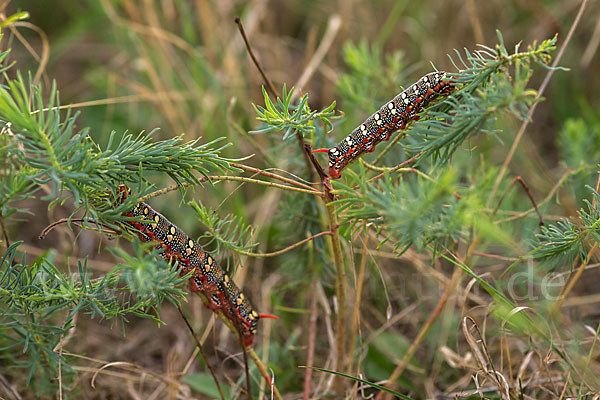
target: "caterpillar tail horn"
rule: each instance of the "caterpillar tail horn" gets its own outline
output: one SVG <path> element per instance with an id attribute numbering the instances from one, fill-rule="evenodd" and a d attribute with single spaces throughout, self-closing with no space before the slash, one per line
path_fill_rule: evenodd
<path id="1" fill-rule="evenodd" d="M 312 153 L 324 152 L 328 152 L 329 150 L 330 149 L 323 148 L 321 149 L 316 149 L 312 150 Z"/>
<path id="2" fill-rule="evenodd" d="M 275 315 L 269 314 L 265 314 L 261 313 L 260 312 L 259 317 L 262 318 L 279 319 L 279 317 Z"/>

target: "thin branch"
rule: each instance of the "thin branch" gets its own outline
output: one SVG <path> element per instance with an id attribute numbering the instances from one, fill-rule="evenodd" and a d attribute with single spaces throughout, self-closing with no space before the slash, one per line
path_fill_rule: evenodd
<path id="1" fill-rule="evenodd" d="M 248 398 L 249 400 L 253 400 L 252 392 L 251 387 L 250 376 L 248 363 L 248 359 L 247 350 L 245 346 L 242 346 L 243 357 L 244 361 L 245 373 L 246 385 Z"/>
<path id="2" fill-rule="evenodd" d="M 246 346 L 243 344 L 241 344 L 244 363 L 245 375 L 247 395 L 249 400 L 253 400 L 251 386 L 249 369 L 248 362 L 248 356 Z M 234 314 L 234 321 L 233 321 L 237 331 L 241 333 L 241 323 L 240 319 L 237 314 Z M 240 335 L 240 341 L 242 341 L 241 334 Z"/>
<path id="3" fill-rule="evenodd" d="M 279 184 L 260 180 L 242 177 L 234 176 L 211 176 L 209 180 L 217 181 L 221 180 L 226 181 L 239 181 L 258 184 L 281 189 L 293 191 L 321 196 L 323 193 L 313 189 L 309 190 Z"/>
<path id="4" fill-rule="evenodd" d="M 153 102 L 157 103 L 160 102 L 159 97 L 182 101 L 190 98 L 190 95 L 183 95 L 179 92 L 175 91 L 168 91 L 164 92 L 154 92 L 146 94 L 137 94 L 111 97 L 109 98 L 86 101 L 39 109 L 31 112 L 32 115 L 36 114 L 40 112 L 45 112 L 55 110 L 61 110 L 95 106 L 108 105 L 137 102 Z"/>
<path id="5" fill-rule="evenodd" d="M 335 200 L 335 196 L 331 191 L 330 179 L 312 153 L 310 144 L 304 144 L 304 151 L 307 157 L 311 162 L 321 179 L 324 190 L 321 198 L 325 204 L 329 225 L 332 240 L 331 245 L 336 272 L 336 297 L 338 301 L 338 305 L 336 325 L 336 342 L 337 346 L 336 351 L 336 368 L 342 368 L 345 355 L 346 329 L 345 331 L 346 319 L 346 274 L 342 254 L 339 231 L 339 224 L 337 218 L 335 205 L 330 202 Z M 343 393 L 343 381 L 341 377 L 336 375 L 334 378 L 334 388 L 338 394 Z"/>
<path id="6" fill-rule="evenodd" d="M 399 168 L 398 166 L 389 168 L 390 167 L 378 167 L 367 162 L 361 159 L 359 161 L 367 168 L 376 171 L 383 171 L 389 173 L 392 171 L 395 172 L 411 172 L 416 174 L 433 183 L 437 183 L 437 180 L 433 178 L 421 171 L 415 168 Z M 456 192 L 453 192 L 453 196 L 458 199 L 462 199 L 462 196 Z"/>
<path id="7" fill-rule="evenodd" d="M 384 177 L 386 173 L 391 173 L 399 170 L 418 159 L 420 156 L 424 154 L 424 152 L 419 152 L 419 153 L 407 160 L 396 166 L 389 169 L 374 177 L 367 180 L 366 182 L 369 183 L 382 178 Z M 352 189 L 356 190 L 360 188 L 360 187 L 361 186 L 357 185 Z"/>
<path id="8" fill-rule="evenodd" d="M 312 152 L 312 148 L 310 144 L 304 144 L 304 151 L 320 178 L 322 182 L 326 181 L 329 178 L 327 174 L 323 168 L 317 160 Z"/>
<path id="9" fill-rule="evenodd" d="M 276 399 L 283 400 L 277 388 L 274 384 L 274 382 L 268 374 L 264 365 L 260 359 L 256 354 L 251 346 L 245 346 L 239 330 L 235 327 L 233 322 L 227 318 L 227 317 L 221 309 L 214 311 L 217 315 L 224 323 L 235 335 L 239 342 L 242 347 L 244 347 L 245 354 L 249 355 L 255 363 L 261 374 L 270 384 L 273 392 Z M 207 303 L 208 299 L 204 293 L 200 292 L 196 292 L 196 296 L 197 295 L 202 298 L 205 303 Z M 250 394 L 250 390 L 248 387 L 248 391 Z M 238 319 L 237 323 L 241 322 Z"/>
<path id="10" fill-rule="evenodd" d="M 276 89 L 262 68 L 260 64 L 256 58 L 253 52 L 248 39 L 245 33 L 242 22 L 240 17 L 235 17 L 235 21 L 241 34 L 249 54 L 251 57 L 255 65 L 259 71 L 267 85 L 267 87 L 271 94 L 281 99 L 281 96 Z M 304 140 L 300 131 L 296 131 L 296 135 L 299 145 L 301 152 L 304 146 Z M 308 159 L 305 154 L 305 160 L 307 168 L 308 173 L 311 174 L 310 164 Z"/>
<path id="11" fill-rule="evenodd" d="M 244 30 L 242 22 L 240 18 L 236 16 L 234 20 L 238 27 L 240 33 L 243 39 L 249 54 L 264 80 L 269 90 L 273 95 L 277 97 L 282 97 L 278 93 L 262 68 L 260 64 L 254 54 L 248 39 Z"/>
<path id="12" fill-rule="evenodd" d="M 254 362 L 258 369 L 260 373 L 263 377 L 269 384 L 273 393 L 274 398 L 278 400 L 283 400 L 281 395 L 278 390 L 274 382 L 274 380 L 268 373 L 266 368 L 260 359 L 257 355 L 252 347 L 247 347 L 247 353 Z"/>
<path id="13" fill-rule="evenodd" d="M 292 179 L 286 178 L 276 174 L 257 168 L 235 163 L 230 163 L 231 166 L 242 169 L 247 171 L 252 172 L 269 177 L 280 180 L 284 182 L 299 186 L 304 188 L 308 190 L 316 190 L 310 186 L 297 181 Z"/>
<path id="14" fill-rule="evenodd" d="M 201 344 L 190 323 L 187 318 L 184 314 L 180 306 L 177 307 L 177 308 L 182 318 L 186 324 L 193 338 L 200 353 L 208 367 L 211 374 L 219 392 L 221 399 L 224 400 L 225 398 L 221 386 L 211 365 L 205 353 Z"/>
<path id="15" fill-rule="evenodd" d="M 94 224 L 101 227 L 107 230 L 99 232 L 119 233 L 111 228 L 101 223 L 94 221 L 86 219 L 77 219 L 63 218 L 50 224 L 42 230 L 39 236 L 39 239 L 42 240 L 47 236 L 47 234 L 57 226 L 64 223 L 69 223 L 73 222 L 75 223 L 79 223 L 80 228 L 83 228 L 85 223 Z"/>
<path id="16" fill-rule="evenodd" d="M 258 184 L 288 190 L 321 196 L 323 193 L 313 189 L 309 190 L 301 188 L 297 188 L 270 182 L 250 178 L 234 176 L 209 176 L 207 180 L 206 176 L 198 178 L 198 181 L 202 183 L 209 181 L 239 181 Z M 192 185 L 188 182 L 184 182 L 180 185 L 176 184 L 153 192 L 140 198 L 140 201 L 146 201 L 151 198 L 159 196 L 169 192 L 177 190 L 181 187 L 187 187 Z"/>
<path id="17" fill-rule="evenodd" d="M 0 227 L 2 230 L 4 238 L 6 248 L 10 247 L 10 241 L 3 218 L 1 216 L 0 219 Z"/>
<path id="18" fill-rule="evenodd" d="M 273 257 L 282 254 L 295 248 L 318 237 L 326 235 L 332 235 L 332 232 L 326 231 L 311 236 L 293 244 L 283 249 L 274 252 L 268 253 L 256 253 L 250 252 L 243 250 L 233 250 L 240 254 L 252 257 Z"/>
<path id="19" fill-rule="evenodd" d="M 521 260 L 521 258 L 515 257 L 509 257 L 493 254 L 486 253 L 473 250 L 472 253 L 473 255 L 478 256 L 495 259 L 503 261 L 515 262 Z"/>
<path id="20" fill-rule="evenodd" d="M 346 354 L 345 349 L 346 340 L 345 336 L 346 320 L 346 274 L 343 261 L 337 217 L 334 204 L 328 203 L 326 205 L 331 232 L 333 253 L 336 272 L 336 296 L 338 301 L 338 305 L 336 325 L 336 336 L 337 352 L 336 369 L 343 368 L 344 359 Z M 334 382 L 334 386 L 338 394 L 343 393 L 343 381 L 340 376 L 336 375 Z M 329 190 L 325 189 L 326 193 Z"/>
<path id="21" fill-rule="evenodd" d="M 423 172 L 415 168 L 408 168 L 386 167 L 378 167 L 365 161 L 362 158 L 358 161 L 363 164 L 366 168 L 378 172 L 386 172 L 390 173 L 390 171 L 397 172 L 411 172 L 416 174 L 431 182 L 436 183 L 436 180 L 432 178 Z"/>
<path id="22" fill-rule="evenodd" d="M 513 180 L 510 185 L 509 185 L 501 196 L 496 206 L 492 212 L 492 216 L 496 214 L 499 208 L 505 197 L 509 191 L 517 182 L 520 183 L 530 200 L 536 213 L 537 213 L 539 220 L 539 224 L 540 226 L 544 225 L 543 218 L 533 197 L 528 186 L 524 181 L 521 176 L 516 176 Z"/>
<path id="23" fill-rule="evenodd" d="M 50 51 L 50 47 L 48 37 L 44 30 L 37 26 L 28 22 L 20 22 L 14 22 L 8 26 L 10 30 L 39 63 L 33 82 L 38 83 L 44 74 L 46 84 L 49 84 L 46 68 L 49 59 Z M 27 40 L 21 34 L 18 29 L 14 29 L 19 26 L 31 29 L 39 35 L 42 46 L 42 56 L 40 57 L 31 46 Z"/>
<path id="24" fill-rule="evenodd" d="M 587 266 L 589 261 L 594 253 L 598 247 L 598 242 L 595 242 L 593 246 L 589 251 L 585 260 L 578 269 L 563 290 L 559 297 L 551 307 L 552 312 L 558 312 L 562 304 L 582 275 Z"/>
<path id="25" fill-rule="evenodd" d="M 546 197 L 539 203 L 539 206 L 542 206 L 552 199 L 558 190 L 566 180 L 569 176 L 574 175 L 580 172 L 580 169 L 574 171 L 568 169 L 561 177 L 553 187 L 548 193 Z M 525 217 L 536 210 L 532 208 L 525 211 L 501 220 L 494 221 L 494 223 L 499 224 L 506 222 L 508 222 Z M 549 219 L 548 214 L 545 219 Z"/>

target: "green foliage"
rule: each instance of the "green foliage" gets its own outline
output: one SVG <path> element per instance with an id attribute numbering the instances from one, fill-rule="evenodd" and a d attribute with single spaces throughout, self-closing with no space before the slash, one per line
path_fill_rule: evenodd
<path id="1" fill-rule="evenodd" d="M 44 102 L 41 85 L 26 83 L 19 73 L 17 79 L 6 78 L 6 87 L 0 87 L 0 119 L 6 122 L 3 129 L 10 135 L 3 135 L 3 145 L 0 149 L 7 160 L 6 165 L 9 169 L 2 182 L 3 190 L 2 199 L 16 190 L 21 196 L 32 196 L 41 185 L 48 185 L 52 191 L 42 199 L 51 200 L 50 207 L 62 202 L 67 197 L 73 196 L 75 204 L 74 214 L 83 208 L 84 216 L 89 215 L 92 220 L 110 224 L 120 218 L 121 209 L 114 209 L 112 199 L 105 196 L 108 188 L 115 187 L 124 182 L 139 182 L 143 171 L 162 171 L 178 183 L 186 182 L 196 184 L 200 183 L 194 172 L 205 175 L 209 169 L 234 170 L 229 165 L 229 160 L 218 155 L 225 146 L 214 148 L 215 141 L 200 145 L 199 139 L 184 143 L 182 136 L 157 142 L 151 140 L 152 133 L 135 135 L 127 134 L 119 136 L 112 132 L 106 150 L 102 150 L 90 137 L 86 128 L 76 132 L 76 117 L 67 112 L 65 117 L 61 116 L 58 93 L 54 84 L 51 89 L 48 102 Z M 126 207 L 132 208 L 135 198 L 126 202 Z"/>
<path id="2" fill-rule="evenodd" d="M 335 191 L 341 198 L 334 203 L 340 205 L 345 211 L 346 219 L 350 221 L 366 220 L 370 221 L 384 229 L 392 239 L 396 248 L 406 248 L 413 244 L 421 250 L 430 242 L 446 238 L 452 238 L 457 239 L 463 229 L 464 215 L 459 215 L 461 206 L 465 204 L 452 195 L 456 188 L 453 183 L 453 174 L 450 172 L 436 181 L 425 179 L 420 179 L 415 182 L 407 182 L 395 181 L 388 178 L 384 184 L 363 182 L 358 190 L 340 183 L 340 188 Z"/>
<path id="3" fill-rule="evenodd" d="M 72 198 L 75 206 L 70 218 L 82 213 L 81 224 L 86 227 L 119 226 L 124 211 L 133 207 L 140 197 L 149 192 L 150 184 L 144 175 L 144 171 L 160 171 L 179 183 L 200 184 L 195 172 L 206 176 L 210 170 L 236 171 L 220 153 L 225 146 L 215 147 L 217 140 L 204 144 L 197 139 L 185 143 L 182 136 L 160 141 L 152 141 L 152 134 L 122 135 L 112 134 L 104 151 L 90 138 L 87 129 L 76 130 L 76 116 L 61 111 L 57 88 L 53 85 L 49 94 L 43 95 L 42 85 L 26 82 L 18 72 L 15 80 L 4 74 L 5 85 L 0 86 L 0 117 L 2 128 L 0 139 L 0 208 L 4 243 L 8 243 L 5 221 L 27 211 L 22 205 L 23 200 L 37 198 L 41 187 L 50 189 L 41 199 L 49 202 L 49 208 L 64 203 L 66 199 Z M 18 242 L 9 246 L 4 253 L 0 267 L 0 303 L 4 312 L 0 320 L 1 356 L 28 370 L 27 381 L 40 394 L 56 393 L 54 380 L 59 370 L 70 371 L 70 365 L 54 350 L 59 342 L 73 327 L 73 317 L 80 312 L 106 319 L 116 319 L 124 324 L 129 316 L 149 318 L 159 323 L 160 304 L 165 300 L 178 305 L 185 293 L 180 287 L 187 279 L 158 256 L 158 250 L 150 251 L 152 244 L 134 245 L 135 254 L 131 255 L 119 248 L 110 251 L 124 261 L 99 279 L 91 279 L 86 262 L 79 262 L 79 273 L 71 275 L 61 270 L 52 253 L 45 254 L 31 264 L 27 262 Z M 114 188 L 123 183 L 136 183 L 131 196 L 120 205 Z M 63 384 L 68 386 L 68 376 L 63 374 Z M 22 262 L 17 262 L 17 253 L 22 254 Z"/>
<path id="4" fill-rule="evenodd" d="M 542 227 L 541 232 L 536 235 L 534 256 L 539 259 L 551 261 L 554 264 L 570 264 L 578 255 L 582 262 L 587 262 L 587 253 L 586 244 L 590 241 L 600 244 L 600 212 L 597 205 L 600 200 L 600 195 L 593 188 L 588 186 L 588 188 L 592 193 L 592 201 L 584 199 L 587 209 L 582 208 L 577 212 L 579 220 L 575 222 L 565 219 L 557 222 L 557 223 Z"/>
<path id="5" fill-rule="evenodd" d="M 473 52 L 466 50 L 464 58 L 457 52 L 459 74 L 452 73 L 453 78 L 461 87 L 441 104 L 430 108 L 423 118 L 415 123 L 410 131 L 408 149 L 413 152 L 424 152 L 430 154 L 441 163 L 447 163 L 456 150 L 470 137 L 480 132 L 494 133 L 494 124 L 497 116 L 507 112 L 522 120 L 528 119 L 527 111 L 537 99 L 537 91 L 526 88 L 533 71 L 529 65 L 536 62 L 544 66 L 550 59 L 549 53 L 555 49 L 556 37 L 543 41 L 539 46 L 534 43 L 526 52 L 520 52 L 517 45 L 513 54 L 509 54 L 504 45 L 502 36 L 498 31 L 499 43 L 494 50 L 485 46 Z"/>
<path id="6" fill-rule="evenodd" d="M 570 168 L 577 168 L 583 165 L 595 165 L 600 158 L 600 121 L 588 121 L 581 118 L 569 119 L 565 122 L 558 139 L 558 148 L 560 152 L 561 158 Z"/>
<path id="7" fill-rule="evenodd" d="M 254 240 L 252 227 L 244 224 L 240 217 L 233 215 L 228 215 L 224 217 L 219 216 L 216 212 L 194 201 L 188 203 L 196 212 L 196 218 L 208 229 L 199 239 L 205 239 L 204 244 L 208 247 L 213 248 L 213 252 L 221 255 L 221 258 L 225 258 L 224 254 L 227 249 L 237 256 L 238 265 L 239 263 L 239 255 L 246 254 L 258 244 Z"/>
<path id="8" fill-rule="evenodd" d="M 312 134 L 315 130 L 315 120 L 319 120 L 324 123 L 327 131 L 331 130 L 333 126 L 333 121 L 340 117 L 335 115 L 335 109 L 336 101 L 332 102 L 329 106 L 320 111 L 311 110 L 308 104 L 308 95 L 306 94 L 301 97 L 296 105 L 290 105 L 293 97 L 294 87 L 288 92 L 284 84 L 282 98 L 277 97 L 276 105 L 270 98 L 265 88 L 262 88 L 265 103 L 265 107 L 253 104 L 258 120 L 263 122 L 265 126 L 251 132 L 254 133 L 265 133 L 275 131 L 283 131 L 284 133 L 282 140 L 286 140 L 292 137 L 297 133 L 303 135 Z"/>
<path id="9" fill-rule="evenodd" d="M 344 61 L 348 68 L 348 72 L 344 73 L 337 83 L 337 89 L 341 97 L 345 100 L 344 104 L 346 108 L 350 106 L 353 111 L 363 110 L 363 114 L 397 93 L 401 83 L 406 82 L 407 72 L 402 51 L 397 51 L 385 54 L 385 62 L 382 63 L 381 49 L 376 44 L 370 45 L 364 40 L 357 45 L 347 41 L 343 48 L 343 55 Z M 357 117 L 352 117 L 352 124 L 358 124 Z M 345 111 L 347 115 L 352 115 L 349 111 Z M 373 104 L 374 99 L 377 103 Z"/>
<path id="10" fill-rule="evenodd" d="M 183 378 L 184 382 L 188 384 L 193 388 L 200 393 L 210 396 L 210 398 L 219 398 L 220 395 L 215 383 L 211 375 L 206 373 L 194 373 L 187 375 Z M 230 398 L 229 387 L 222 387 L 225 398 Z"/>
<path id="11" fill-rule="evenodd" d="M 135 255 L 131 256 L 121 248 L 109 249 L 114 255 L 119 257 L 125 261 L 117 265 L 114 272 L 119 274 L 121 280 L 125 283 L 128 290 L 137 297 L 135 306 L 143 310 L 150 306 L 155 307 L 157 317 L 163 300 L 167 300 L 177 306 L 186 293 L 182 288 L 176 287 L 186 282 L 191 274 L 180 277 L 177 264 L 171 265 L 158 256 L 164 250 L 156 249 L 149 251 L 155 247 L 153 243 L 144 243 L 134 242 Z M 138 315 L 145 318 L 145 311 Z"/>
<path id="12" fill-rule="evenodd" d="M 152 319 L 160 323 L 158 316 L 161 302 L 165 299 L 177 304 L 186 292 L 174 287 L 185 281 L 175 269 L 156 257 L 157 251 L 145 254 L 142 246 L 136 246 L 136 256 L 131 256 L 119 249 L 115 251 L 116 255 L 123 256 L 125 263 L 120 264 L 100 279 L 91 279 L 86 261 L 79 262 L 78 273 L 70 275 L 61 271 L 55 266 L 53 253 L 40 257 L 31 265 L 25 264 L 25 253 L 22 251 L 22 259 L 19 263 L 16 258 L 21 242 L 16 242 L 4 252 L 0 265 L 0 303 L 4 312 L 0 318 L 0 329 L 2 340 L 1 357 L 10 360 L 15 365 L 28 370 L 27 383 L 36 387 L 38 393 L 53 393 L 52 382 L 58 374 L 59 362 L 63 360 L 62 367 L 69 371 L 69 366 L 55 350 L 60 341 L 73 327 L 73 319 L 77 313 L 87 313 L 93 318 L 97 316 L 103 319 L 117 319 L 124 323 L 129 315 Z"/>
<path id="13" fill-rule="evenodd" d="M 338 204 L 344 211 L 346 221 L 354 223 L 359 221 L 372 223 L 385 233 L 386 240 L 391 240 L 395 248 L 406 249 L 413 245 L 420 251 L 433 241 L 439 245 L 449 242 L 455 242 L 467 239 L 469 226 L 485 232 L 487 237 L 508 245 L 513 241 L 489 220 L 485 208 L 480 202 L 480 194 L 475 187 L 463 188 L 457 184 L 457 169 L 450 169 L 436 179 L 418 171 L 417 179 L 396 180 L 388 176 L 384 183 L 374 183 L 360 182 L 358 191 L 354 187 L 356 181 L 349 185 L 335 182 L 336 192 L 341 198 L 333 203 Z"/>

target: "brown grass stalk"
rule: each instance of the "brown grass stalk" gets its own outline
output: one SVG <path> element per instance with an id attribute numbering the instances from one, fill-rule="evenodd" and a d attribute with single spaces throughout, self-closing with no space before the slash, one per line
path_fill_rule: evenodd
<path id="1" fill-rule="evenodd" d="M 400 362 L 399 362 L 387 381 L 386 387 L 393 390 L 396 387 L 395 382 L 403 373 L 410 359 L 414 354 L 437 319 L 440 315 L 444 307 L 453 291 L 458 284 L 461 273 L 460 268 L 456 267 L 449 283 L 434 310 L 424 325 Z M 381 391 L 380 391 L 375 400 L 392 400 L 391 394 Z"/>

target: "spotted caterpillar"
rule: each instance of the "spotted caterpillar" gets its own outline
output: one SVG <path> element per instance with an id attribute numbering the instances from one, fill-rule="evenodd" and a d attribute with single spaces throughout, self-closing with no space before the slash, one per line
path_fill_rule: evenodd
<path id="1" fill-rule="evenodd" d="M 453 91 L 455 87 L 453 81 L 449 79 L 446 72 L 439 71 L 430 73 L 424 76 L 393 99 L 382 106 L 378 111 L 373 114 L 335 147 L 328 149 L 317 149 L 312 152 L 328 152 L 329 158 L 329 174 L 332 179 L 341 178 L 341 170 L 357 158 L 364 152 L 372 152 L 378 143 L 385 140 L 389 140 L 391 134 L 399 129 L 404 130 L 410 120 L 419 120 L 417 114 L 433 100 L 436 96 Z"/>
<path id="2" fill-rule="evenodd" d="M 203 292 L 208 300 L 206 306 L 213 311 L 221 310 L 239 331 L 245 346 L 251 346 L 259 318 L 279 318 L 269 314 L 260 314 L 255 311 L 248 300 L 239 288 L 221 268 L 210 254 L 203 251 L 201 247 L 184 232 L 144 202 L 140 202 L 131 210 L 122 215 L 129 217 L 142 217 L 147 222 L 130 221 L 126 223 L 134 228 L 141 241 L 156 242 L 158 247 L 164 247 L 162 255 L 167 261 L 172 262 L 178 261 L 181 276 L 193 271 L 190 281 L 190 291 L 195 292 Z M 121 201 L 125 199 L 130 190 L 122 184 L 119 189 L 123 194 Z"/>

